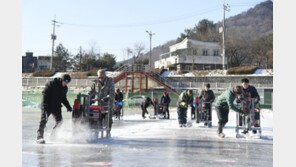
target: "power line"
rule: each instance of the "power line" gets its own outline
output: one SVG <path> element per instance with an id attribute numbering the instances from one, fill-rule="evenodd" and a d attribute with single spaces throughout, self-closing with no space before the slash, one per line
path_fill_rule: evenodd
<path id="1" fill-rule="evenodd" d="M 135 23 L 121 24 L 101 24 L 103 25 L 85 24 L 73 23 L 65 22 L 59 22 L 62 24 L 66 26 L 80 27 L 91 28 L 124 28 L 139 27 L 155 25 L 160 24 L 164 24 L 168 23 L 175 22 L 182 20 L 188 19 L 194 17 L 200 16 L 211 12 L 220 10 L 220 7 L 216 7 L 214 8 L 200 10 L 197 12 L 192 13 L 179 16 L 173 18 L 169 18 L 156 21 L 146 22 Z M 231 5 L 232 7 L 247 6 L 253 6 L 257 4 L 234 4 L 236 5 Z"/>
<path id="2" fill-rule="evenodd" d="M 105 24 L 100 25 L 82 24 L 71 23 L 63 22 L 64 25 L 80 27 L 97 28 L 122 28 L 139 27 L 152 25 L 168 23 L 186 19 L 194 17 L 201 15 L 218 10 L 220 10 L 220 7 L 217 7 L 213 8 L 204 10 L 200 10 L 197 12 L 192 13 L 184 15 L 179 16 L 174 18 L 170 18 L 157 21 L 150 22 L 134 23 L 125 24 L 121 24 L 115 25 L 117 24 L 111 25 L 113 24 L 107 25 L 103 25 Z"/>

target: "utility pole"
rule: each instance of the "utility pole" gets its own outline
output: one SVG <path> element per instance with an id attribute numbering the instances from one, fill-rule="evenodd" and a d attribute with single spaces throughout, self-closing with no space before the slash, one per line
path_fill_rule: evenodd
<path id="1" fill-rule="evenodd" d="M 127 48 L 127 64 L 129 64 L 128 59 L 129 61 L 130 54 L 132 54 L 132 50 L 129 48 Z M 134 63 L 134 62 L 133 61 L 133 63 Z"/>
<path id="2" fill-rule="evenodd" d="M 223 26 L 222 35 L 222 44 L 223 42 L 222 48 L 223 46 L 222 55 L 222 62 L 223 70 L 225 70 L 225 11 L 229 11 L 228 12 L 230 11 L 228 3 L 226 6 L 225 4 L 225 0 L 224 0 L 223 7 L 223 19 L 222 28 Z"/>
<path id="3" fill-rule="evenodd" d="M 150 49 L 149 62 L 149 66 L 151 70 L 151 63 L 152 49 L 152 36 L 156 34 L 151 32 L 153 31 L 148 32 L 150 31 L 147 30 L 145 31 L 149 34 L 150 40 Z"/>
<path id="4" fill-rule="evenodd" d="M 80 45 L 79 56 L 79 71 L 82 71 L 82 64 L 81 66 L 82 58 L 82 47 Z"/>
<path id="5" fill-rule="evenodd" d="M 53 57 L 55 52 L 54 51 L 54 42 L 56 39 L 55 30 L 55 26 L 60 26 L 55 24 L 59 23 L 61 22 L 57 22 L 54 17 L 54 20 L 53 21 L 52 19 L 53 25 L 53 33 L 51 34 L 52 44 L 52 48 L 51 61 L 50 70 L 52 70 L 53 61 Z"/>
<path id="6" fill-rule="evenodd" d="M 192 71 L 194 71 L 194 64 L 195 58 L 193 54 L 191 55 L 193 55 L 192 58 Z"/>

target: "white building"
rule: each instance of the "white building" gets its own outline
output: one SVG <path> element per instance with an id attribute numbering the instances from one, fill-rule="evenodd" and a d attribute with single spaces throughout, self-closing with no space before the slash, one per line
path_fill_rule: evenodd
<path id="1" fill-rule="evenodd" d="M 186 38 L 182 41 L 174 45 L 170 46 L 170 52 L 166 53 L 160 55 L 160 60 L 155 61 L 155 68 L 162 68 L 172 70 L 190 70 L 194 69 L 194 70 L 217 69 L 222 69 L 222 58 L 221 54 L 222 52 L 222 48 L 218 42 L 205 42 Z M 227 62 L 227 59 L 224 60 Z"/>
<path id="2" fill-rule="evenodd" d="M 38 66 L 38 70 L 48 70 L 50 69 L 51 61 L 51 56 L 38 56 L 37 63 Z"/>

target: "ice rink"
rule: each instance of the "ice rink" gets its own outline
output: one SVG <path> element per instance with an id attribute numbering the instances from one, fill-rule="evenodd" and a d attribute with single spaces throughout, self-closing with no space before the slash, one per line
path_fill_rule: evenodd
<path id="1" fill-rule="evenodd" d="M 114 120 L 111 139 L 104 139 L 100 140 L 96 143 L 90 144 L 86 142 L 86 135 L 72 136 L 71 113 L 63 112 L 64 122 L 58 134 L 58 141 L 50 141 L 49 136 L 55 121 L 50 117 L 47 125 L 47 129 L 45 133 L 46 145 L 40 145 L 36 144 L 37 129 L 40 119 L 40 109 L 36 108 L 23 108 L 22 114 L 23 132 L 22 149 L 23 167 L 47 166 L 49 167 L 70 166 L 126 166 L 130 167 L 137 166 L 143 167 L 148 166 L 164 167 L 165 166 L 171 167 L 206 166 L 261 166 L 265 167 L 273 165 L 273 112 L 269 110 L 262 110 L 262 139 L 256 139 L 252 134 L 249 138 L 235 139 L 235 113 L 230 111 L 229 121 L 224 130 L 227 138 L 221 139 L 216 136 L 217 124 L 217 119 L 215 109 L 213 112 L 213 128 L 207 128 L 200 124 L 193 123 L 193 127 L 181 128 L 178 126 L 176 108 L 171 108 L 171 120 L 158 120 L 142 119 L 140 113 L 140 109 L 135 109 L 125 110 L 125 115 L 122 121 Z"/>

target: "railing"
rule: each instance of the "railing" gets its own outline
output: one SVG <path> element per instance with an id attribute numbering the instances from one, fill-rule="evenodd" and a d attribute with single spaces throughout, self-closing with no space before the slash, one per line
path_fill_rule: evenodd
<path id="1" fill-rule="evenodd" d="M 126 65 L 128 64 L 124 65 L 115 70 L 117 72 L 146 72 L 144 71 L 148 70 L 147 65 L 139 64 Z"/>
<path id="2" fill-rule="evenodd" d="M 125 64 L 124 65 L 116 69 L 115 72 L 125 71 L 126 69 L 126 67 L 127 69 L 129 65 Z"/>
<path id="3" fill-rule="evenodd" d="M 160 82 L 169 87 L 172 88 L 171 81 L 168 81 L 170 80 L 161 76 L 155 72 L 151 71 L 151 72 L 146 73 L 149 75 Z"/>

